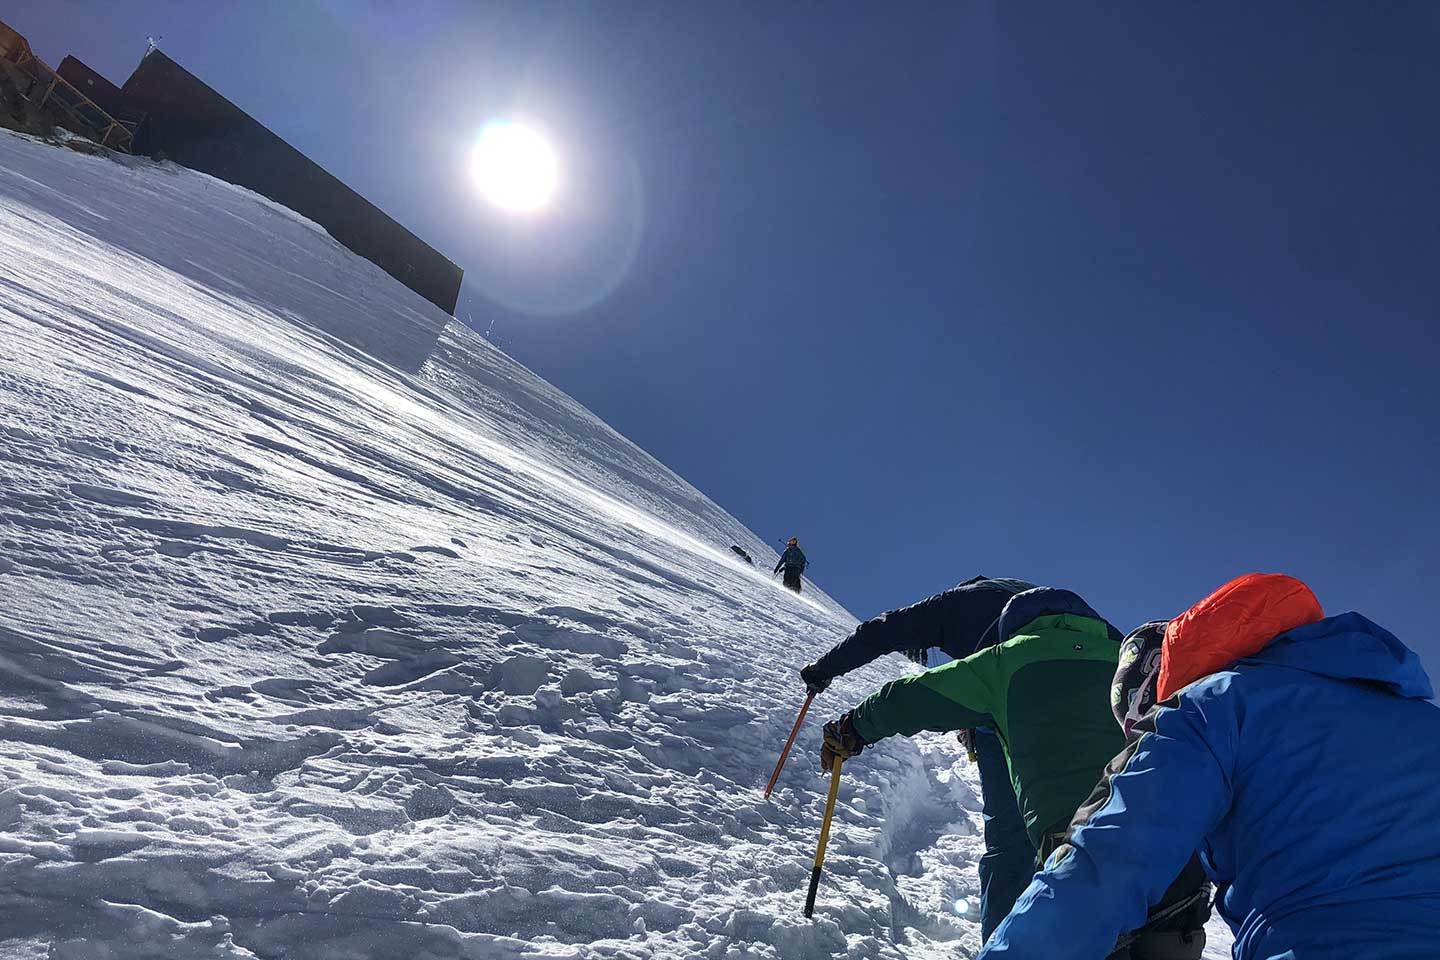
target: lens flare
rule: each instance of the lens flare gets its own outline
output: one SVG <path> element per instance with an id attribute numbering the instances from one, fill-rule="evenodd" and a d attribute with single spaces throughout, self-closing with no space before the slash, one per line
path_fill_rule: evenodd
<path id="1" fill-rule="evenodd" d="M 488 202 L 502 210 L 521 213 L 538 211 L 550 202 L 559 184 L 559 164 L 554 150 L 544 137 L 529 127 L 509 121 L 497 121 L 486 125 L 482 130 L 471 157 L 471 172 L 477 187 Z"/>

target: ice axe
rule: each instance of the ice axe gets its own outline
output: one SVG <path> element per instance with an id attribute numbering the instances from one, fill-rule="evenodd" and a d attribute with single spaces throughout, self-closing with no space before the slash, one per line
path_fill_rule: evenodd
<path id="1" fill-rule="evenodd" d="M 782 770 L 791 748 L 816 693 L 810 692 L 800 710 L 794 725 L 783 747 L 776 766 L 763 792 L 763 799 L 767 799 L 772 791 Z"/>
<path id="2" fill-rule="evenodd" d="M 975 730 L 971 727 L 957 732 L 957 739 L 966 752 L 968 761 L 973 764 L 978 763 L 978 757 L 975 745 Z"/>
<path id="3" fill-rule="evenodd" d="M 843 758 L 837 754 L 832 762 L 831 771 L 831 781 L 824 815 L 804 910 L 804 917 L 812 918 L 816 896 L 821 875 L 828 838 L 838 793 Z"/>

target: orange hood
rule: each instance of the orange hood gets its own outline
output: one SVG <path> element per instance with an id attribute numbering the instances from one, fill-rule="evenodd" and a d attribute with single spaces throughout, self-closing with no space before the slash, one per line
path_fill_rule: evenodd
<path id="1" fill-rule="evenodd" d="M 1321 620 L 1325 616 L 1318 600 L 1304 583 L 1288 575 L 1251 573 L 1232 580 L 1168 623 L 1163 643 L 1161 667 L 1157 683 L 1157 701 L 1164 701 L 1187 685 L 1264 649 L 1275 637 L 1297 627 Z"/>

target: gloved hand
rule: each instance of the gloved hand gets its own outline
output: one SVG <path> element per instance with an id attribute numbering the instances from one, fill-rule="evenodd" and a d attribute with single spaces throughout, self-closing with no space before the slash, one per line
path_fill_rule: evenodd
<path id="1" fill-rule="evenodd" d="M 923 667 L 928 667 L 928 648 L 917 648 L 903 651 L 904 655 L 913 662 Z"/>
<path id="2" fill-rule="evenodd" d="M 824 691 L 830 683 L 832 678 L 821 673 L 816 662 L 807 665 L 800 670 L 800 676 L 806 687 L 808 693 L 818 694 Z"/>
<path id="3" fill-rule="evenodd" d="M 823 732 L 824 740 L 821 752 L 821 769 L 828 772 L 837 756 L 843 760 L 857 755 L 863 751 L 866 742 L 855 729 L 850 714 L 846 713 L 838 719 L 824 725 Z"/>

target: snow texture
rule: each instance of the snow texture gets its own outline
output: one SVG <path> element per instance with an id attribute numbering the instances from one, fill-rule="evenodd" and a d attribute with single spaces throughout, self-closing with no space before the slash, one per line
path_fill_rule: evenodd
<path id="1" fill-rule="evenodd" d="M 852 628 L 853 618 L 813 587 L 795 598 L 764 574 L 775 553 L 700 493 L 564 395 L 307 222 L 244 190 L 167 164 L 78 154 L 18 135 L 0 134 L 0 891 L 0 956 L 88 958 L 867 958 L 974 956 L 978 929 L 951 906 L 975 895 L 979 800 L 972 773 L 948 737 L 887 741 L 847 767 L 815 921 L 800 917 L 827 782 L 817 771 L 818 725 L 903 668 L 899 659 L 859 671 L 822 696 L 769 803 L 758 795 L 803 695 L 794 669 Z M 758 558 L 752 569 L 728 551 L 734 542 Z"/>

